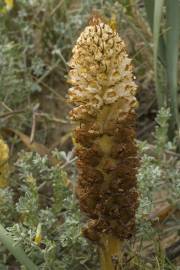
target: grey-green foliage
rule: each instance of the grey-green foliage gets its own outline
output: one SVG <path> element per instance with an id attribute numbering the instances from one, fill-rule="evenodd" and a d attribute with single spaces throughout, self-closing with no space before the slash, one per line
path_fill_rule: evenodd
<path id="1" fill-rule="evenodd" d="M 156 150 L 155 148 L 156 153 L 159 157 L 161 159 L 165 150 L 175 150 L 175 145 L 171 142 L 168 139 L 168 132 L 169 122 L 171 115 L 170 111 L 168 108 L 166 109 L 163 107 L 162 107 L 159 112 L 155 120 L 156 120 L 156 125 L 154 135 L 155 140 L 154 143 L 156 146 Z"/>
<path id="2" fill-rule="evenodd" d="M 32 1 L 16 0 L 13 9 L 8 13 L 4 14 L 0 14 L 0 85 L 0 100 L 13 109 L 17 109 L 17 107 L 24 107 L 24 102 L 30 106 L 32 94 L 42 91 L 46 91 L 48 87 L 58 89 L 57 81 L 65 81 L 64 77 L 67 73 L 67 61 L 69 61 L 72 47 L 82 28 L 88 22 L 88 18 L 93 8 L 103 6 L 96 0 L 77 2 L 75 6 L 69 1 L 62 1 L 59 6 L 58 0 Z"/>
<path id="3" fill-rule="evenodd" d="M 12 189 L 16 194 L 16 198 L 8 197 L 9 203 L 1 205 L 2 211 L 10 212 L 5 222 L 1 217 L 1 221 L 6 227 L 15 242 L 21 245 L 26 253 L 38 267 L 38 269 L 64 270 L 73 269 L 93 269 L 97 264 L 95 252 L 90 244 L 82 237 L 81 232 L 82 223 L 78 206 L 75 198 L 73 192 L 69 190 L 66 183 L 67 179 L 66 173 L 58 166 L 50 166 L 47 157 L 41 157 L 37 154 L 29 152 L 22 151 L 19 155 L 18 159 L 15 165 L 15 171 L 11 180 Z M 38 244 L 35 240 L 37 232 L 37 227 L 41 223 L 41 238 Z M 13 208 L 13 216 L 10 216 L 11 210 Z M 5 264 L 9 266 L 8 259 Z M 11 220 L 7 223 L 7 219 Z"/>
<path id="4" fill-rule="evenodd" d="M 161 176 L 162 172 L 160 167 L 157 163 L 155 157 L 151 156 L 145 153 L 150 149 L 146 143 L 139 143 L 140 148 L 141 146 L 140 153 L 142 154 L 141 161 L 141 165 L 138 173 L 139 191 L 140 191 L 141 203 L 139 209 L 139 211 L 143 211 L 144 216 L 145 215 L 147 214 L 152 210 L 153 204 L 152 205 L 153 200 L 153 196 L 154 192 L 159 184 L 161 179 Z"/>
<path id="5" fill-rule="evenodd" d="M 156 122 L 157 124 L 155 129 L 154 136 L 155 140 L 153 145 L 146 142 L 139 142 L 139 152 L 141 159 L 141 165 L 138 174 L 138 184 L 140 196 L 140 205 L 137 214 L 138 226 L 141 234 L 145 233 L 146 238 L 148 236 L 147 231 L 143 229 L 149 226 L 148 218 L 149 214 L 155 206 L 154 200 L 157 193 L 163 190 L 166 194 L 166 200 L 172 203 L 176 203 L 180 196 L 180 183 L 179 179 L 180 171 L 180 166 L 178 160 L 178 154 L 175 153 L 175 142 L 170 142 L 167 135 L 168 131 L 168 124 L 170 117 L 170 113 L 169 109 L 162 108 L 159 112 L 156 118 Z"/>
<path id="6" fill-rule="evenodd" d="M 16 105 L 21 103 L 25 98 L 27 96 L 28 90 L 26 86 L 27 81 L 25 77 L 24 76 L 24 69 L 22 65 L 22 59 L 20 45 L 15 43 L 16 42 L 10 41 L 9 41 L 5 36 L 3 41 L 3 36 L 1 31 L 0 55 L 0 86 L 1 84 L 0 92 L 0 96 L 1 100 L 2 100 L 10 106 L 12 104 Z"/>
<path id="7" fill-rule="evenodd" d="M 163 183 L 162 180 L 163 171 L 162 170 L 162 161 L 164 157 L 166 148 L 167 150 L 168 140 L 167 134 L 168 132 L 168 123 L 170 116 L 169 109 L 162 108 L 159 112 L 156 118 L 156 124 L 154 136 L 155 140 L 155 146 L 151 145 L 144 141 L 142 142 L 138 142 L 139 150 L 139 155 L 141 158 L 141 165 L 138 172 L 138 184 L 140 195 L 140 204 L 137 217 L 141 219 L 144 216 L 148 215 L 153 208 L 153 196 L 156 190 L 157 192 Z"/>
<path id="8" fill-rule="evenodd" d="M 2 189 L 1 187 L 0 190 L 0 214 L 1 212 L 0 219 L 0 223 L 2 223 L 6 225 L 10 225 L 13 219 L 14 215 L 15 212 L 13 206 L 12 208 L 13 202 L 13 190 L 10 188 L 9 187 Z"/>
<path id="9" fill-rule="evenodd" d="M 180 171 L 179 156 L 177 152 L 176 154 L 177 145 L 177 141 L 176 137 L 173 141 L 168 141 L 168 129 L 169 123 L 171 116 L 170 111 L 169 109 L 161 108 L 156 118 L 156 126 L 154 134 L 155 139 L 154 141 L 155 147 L 155 151 L 154 151 L 157 157 L 157 162 L 159 165 L 162 171 L 161 178 L 163 182 L 166 186 L 166 189 L 168 193 L 168 198 L 170 201 L 175 203 L 180 197 Z"/>
<path id="10" fill-rule="evenodd" d="M 161 178 L 162 172 L 160 167 L 155 158 L 147 153 L 150 149 L 149 145 L 145 142 L 140 142 L 138 143 L 139 147 L 139 152 L 141 159 L 141 165 L 139 169 L 137 177 L 138 177 L 138 189 L 140 198 L 140 202 L 138 210 L 136 214 L 137 222 L 137 226 L 138 232 L 142 238 L 148 239 L 152 239 L 152 235 L 154 235 L 154 231 L 148 218 L 149 217 L 149 213 L 153 210 L 154 205 L 153 200 L 154 193 L 159 190 L 161 183 Z"/>
<path id="11" fill-rule="evenodd" d="M 154 225 L 154 221 L 159 221 L 157 216 L 153 222 L 152 217 L 155 216 L 149 214 L 154 213 L 155 207 L 159 206 L 159 202 L 157 200 L 167 201 L 172 204 L 177 204 L 180 197 L 180 183 L 179 179 L 180 171 L 180 166 L 178 160 L 178 155 L 175 151 L 175 142 L 169 142 L 167 134 L 170 115 L 169 109 L 163 107 L 159 112 L 156 118 L 156 123 L 157 123 L 154 134 L 154 140 L 152 145 L 147 142 L 138 142 L 139 150 L 139 155 L 141 159 L 141 165 L 138 174 L 138 184 L 140 199 L 140 204 L 137 213 L 137 232 L 136 237 L 140 243 L 139 249 L 135 250 L 137 255 L 139 251 L 140 256 L 137 256 L 137 261 L 138 269 L 146 270 L 149 269 L 164 269 L 173 270 L 178 269 L 166 259 L 165 252 L 160 245 L 160 242 L 156 240 L 164 236 L 165 232 Z M 142 255 L 144 251 L 147 239 L 154 251 L 154 257 L 149 258 L 148 264 Z M 178 220 L 174 220 L 174 226 L 178 229 L 179 224 Z M 171 227 L 169 227 L 169 231 L 172 231 Z M 160 196 L 164 193 L 163 197 Z"/>

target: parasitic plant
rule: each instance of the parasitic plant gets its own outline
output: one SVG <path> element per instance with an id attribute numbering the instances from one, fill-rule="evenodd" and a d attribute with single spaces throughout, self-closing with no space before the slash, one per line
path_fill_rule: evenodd
<path id="1" fill-rule="evenodd" d="M 135 228 L 135 215 L 138 204 L 138 199 L 136 175 L 138 165 L 137 152 L 137 148 L 135 142 L 135 121 L 136 117 L 135 110 L 137 106 L 137 102 L 135 96 L 137 89 L 132 72 L 131 60 L 128 58 L 125 45 L 123 41 L 115 30 L 105 23 L 99 18 L 93 18 L 90 24 L 81 34 L 73 50 L 73 54 L 70 63 L 69 82 L 72 86 L 69 90 L 68 99 L 74 106 L 70 113 L 71 119 L 75 122 L 74 139 L 78 159 L 77 163 L 79 175 L 76 191 L 79 201 L 81 210 L 86 213 L 89 219 L 86 226 L 83 230 L 84 236 L 93 241 L 97 242 L 100 248 L 101 264 L 103 270 L 112 270 L 119 269 L 122 262 L 122 244 L 124 240 L 131 237 Z"/>
<path id="2" fill-rule="evenodd" d="M 8 162 L 9 156 L 9 149 L 7 144 L 0 138 L 0 188 L 4 188 L 8 186 L 8 182 L 9 168 Z"/>

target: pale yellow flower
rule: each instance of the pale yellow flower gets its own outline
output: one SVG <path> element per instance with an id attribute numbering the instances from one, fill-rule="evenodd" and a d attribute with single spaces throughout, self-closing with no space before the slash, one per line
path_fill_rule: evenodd
<path id="1" fill-rule="evenodd" d="M 40 223 L 39 223 L 37 227 L 37 229 L 34 242 L 35 242 L 36 245 L 39 245 L 41 243 L 42 239 L 42 227 Z"/>
<path id="2" fill-rule="evenodd" d="M 1 139 L 0 140 L 0 188 L 5 188 L 8 184 L 9 168 L 8 162 L 9 154 L 9 149 L 7 144 Z"/>
<path id="3" fill-rule="evenodd" d="M 4 0 L 5 4 L 6 4 L 6 8 L 7 10 L 11 10 L 13 8 L 14 4 L 14 0 Z"/>
<path id="4" fill-rule="evenodd" d="M 37 184 L 36 183 L 36 179 L 31 175 L 28 175 L 27 178 L 27 182 L 33 185 Z"/>

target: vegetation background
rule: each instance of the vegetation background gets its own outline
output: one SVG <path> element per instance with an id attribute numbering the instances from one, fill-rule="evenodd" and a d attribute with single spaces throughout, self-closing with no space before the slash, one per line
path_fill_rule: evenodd
<path id="1" fill-rule="evenodd" d="M 141 165 L 138 176 L 140 195 L 140 205 L 137 215 L 137 232 L 135 237 L 127 243 L 126 250 L 132 270 L 137 269 L 180 269 L 180 240 L 179 236 L 180 226 L 179 200 L 180 196 L 179 125 L 179 61 L 178 57 L 179 47 L 180 5 L 178 0 L 149 0 L 145 1 L 129 0 L 38 0 L 0 0 L 0 134 L 9 145 L 9 167 L 5 172 L 1 170 L 3 164 L 0 163 L 0 269 L 22 269 L 65 270 L 98 269 L 97 252 L 93 244 L 85 240 L 81 235 L 81 228 L 85 218 L 80 213 L 74 192 L 76 177 L 75 158 L 71 135 L 71 126 L 68 116 L 69 106 L 66 102 L 68 65 L 73 45 L 94 12 L 98 12 L 106 22 L 116 25 L 118 31 L 127 44 L 129 54 L 132 59 L 138 87 L 138 97 L 139 103 L 137 125 L 137 135 Z M 4 186 L 2 181 L 3 173 L 8 180 Z M 131 269 L 128 265 L 123 269 Z"/>

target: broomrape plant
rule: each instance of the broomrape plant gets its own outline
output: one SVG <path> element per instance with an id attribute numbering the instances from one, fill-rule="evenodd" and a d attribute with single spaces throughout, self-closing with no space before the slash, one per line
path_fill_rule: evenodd
<path id="1" fill-rule="evenodd" d="M 116 31 L 106 24 L 102 22 L 100 18 L 94 17 L 88 27 L 87 26 L 78 39 L 73 51 L 73 55 L 70 63 L 69 82 L 72 86 L 69 90 L 69 102 L 75 105 L 70 114 L 72 120 L 76 123 L 76 127 L 74 131 L 74 136 L 76 151 L 78 158 L 77 164 L 79 172 L 79 177 L 76 190 L 80 205 L 81 210 L 86 213 L 89 219 L 87 224 L 83 231 L 84 236 L 93 241 L 97 242 L 100 248 L 101 262 L 101 266 L 103 270 L 107 269 L 109 270 L 120 269 L 122 262 L 122 244 L 124 240 L 130 238 L 134 232 L 135 226 L 135 215 L 138 204 L 138 199 L 136 175 L 138 165 L 137 148 L 134 140 L 136 135 L 134 127 L 136 117 L 135 110 L 137 106 L 137 102 L 135 96 L 137 88 L 133 76 L 131 62 L 126 52 L 125 44 Z"/>

